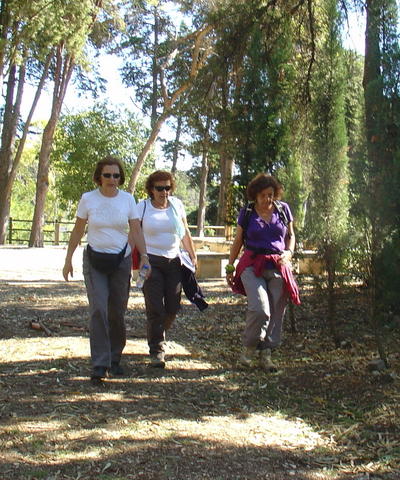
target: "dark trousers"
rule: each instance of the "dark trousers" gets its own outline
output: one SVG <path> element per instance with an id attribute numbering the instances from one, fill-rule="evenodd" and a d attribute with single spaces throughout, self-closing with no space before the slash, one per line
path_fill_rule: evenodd
<path id="1" fill-rule="evenodd" d="M 145 302 L 147 321 L 147 337 L 150 355 L 164 352 L 166 322 L 166 316 L 174 315 L 180 310 L 181 292 L 182 287 L 181 276 L 181 262 L 179 257 L 172 259 L 160 256 L 153 255 L 149 255 L 149 259 L 152 270 L 151 275 L 145 282 L 143 289 Z"/>
<path id="2" fill-rule="evenodd" d="M 101 366 L 110 368 L 112 362 L 119 363 L 126 341 L 125 312 L 126 312 L 129 295 L 131 272 L 131 255 L 124 258 L 116 271 L 109 275 L 101 273 L 92 267 L 89 262 L 86 250 L 83 252 L 83 273 L 89 302 L 90 318 L 90 343 L 92 363 L 94 367 Z"/>

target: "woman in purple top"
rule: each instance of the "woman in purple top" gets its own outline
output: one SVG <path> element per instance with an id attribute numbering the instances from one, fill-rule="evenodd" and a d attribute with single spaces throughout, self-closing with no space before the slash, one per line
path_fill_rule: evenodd
<path id="1" fill-rule="evenodd" d="M 236 235 L 230 250 L 229 263 L 226 268 L 226 279 L 233 291 L 247 295 L 246 325 L 243 334 L 243 351 L 240 357 L 240 363 L 246 366 L 254 366 L 256 361 L 265 371 L 277 371 L 271 359 L 271 350 L 280 344 L 283 318 L 290 293 L 295 303 L 299 303 L 297 287 L 291 273 L 290 265 L 295 245 L 295 239 L 292 214 L 288 205 L 278 201 L 284 189 L 274 177 L 264 174 L 258 174 L 247 186 L 247 195 L 250 202 L 254 202 L 253 208 L 247 211 L 245 206 L 239 213 Z M 235 269 L 234 264 L 243 245 L 244 252 Z"/>

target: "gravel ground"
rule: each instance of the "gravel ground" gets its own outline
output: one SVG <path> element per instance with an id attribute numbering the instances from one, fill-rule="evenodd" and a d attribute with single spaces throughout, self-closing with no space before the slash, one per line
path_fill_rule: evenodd
<path id="1" fill-rule="evenodd" d="M 0 246 L 0 281 L 63 281 L 62 269 L 66 252 L 66 247 L 55 247 L 47 246 L 43 248 L 30 248 L 22 246 L 17 246 L 13 247 L 7 246 Z M 82 269 L 82 247 L 78 247 L 74 254 L 73 260 L 74 272 L 74 280 L 79 281 L 83 280 Z"/>

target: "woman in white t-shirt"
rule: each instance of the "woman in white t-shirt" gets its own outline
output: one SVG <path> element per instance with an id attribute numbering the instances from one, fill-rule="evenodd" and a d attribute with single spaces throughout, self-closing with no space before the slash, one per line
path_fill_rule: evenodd
<path id="1" fill-rule="evenodd" d="M 171 326 L 180 307 L 182 285 L 181 276 L 180 243 L 189 254 L 192 262 L 196 267 L 197 259 L 193 242 L 188 228 L 184 206 L 178 198 L 171 196 L 175 188 L 175 182 L 171 173 L 166 171 L 156 171 L 149 176 L 146 182 L 146 188 L 149 198 L 138 203 L 138 212 L 141 219 L 142 227 L 152 271 L 144 283 L 143 290 L 145 299 L 147 322 L 147 337 L 151 362 L 150 366 L 164 368 L 165 364 L 164 346 L 165 342 L 165 333 Z"/>
<path id="2" fill-rule="evenodd" d="M 99 188 L 83 194 L 79 203 L 75 225 L 71 233 L 63 270 L 63 276 L 67 282 L 69 275 L 73 276 L 72 256 L 84 234 L 86 226 L 88 245 L 83 254 L 83 271 L 90 310 L 90 344 L 93 369 L 91 377 L 93 381 L 101 381 L 108 373 L 121 376 L 124 372 L 120 364 L 121 357 L 126 341 L 125 315 L 129 294 L 131 270 L 131 247 L 136 245 L 141 255 L 141 265 L 148 264 L 147 253 L 136 204 L 132 195 L 119 189 L 126 179 L 121 162 L 113 157 L 107 157 L 96 164 L 93 180 Z"/>

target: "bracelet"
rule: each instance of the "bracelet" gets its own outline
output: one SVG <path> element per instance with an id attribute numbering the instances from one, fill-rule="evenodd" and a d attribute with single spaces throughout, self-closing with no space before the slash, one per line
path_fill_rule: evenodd
<path id="1" fill-rule="evenodd" d="M 147 253 L 143 253 L 145 254 L 142 254 L 139 256 L 149 258 Z"/>
<path id="2" fill-rule="evenodd" d="M 228 264 L 225 266 L 225 270 L 226 274 L 230 274 L 235 272 L 235 268 L 234 265 L 230 264 Z"/>
<path id="3" fill-rule="evenodd" d="M 291 253 L 292 257 L 294 253 L 292 249 L 288 248 L 287 251 L 288 251 Z"/>

